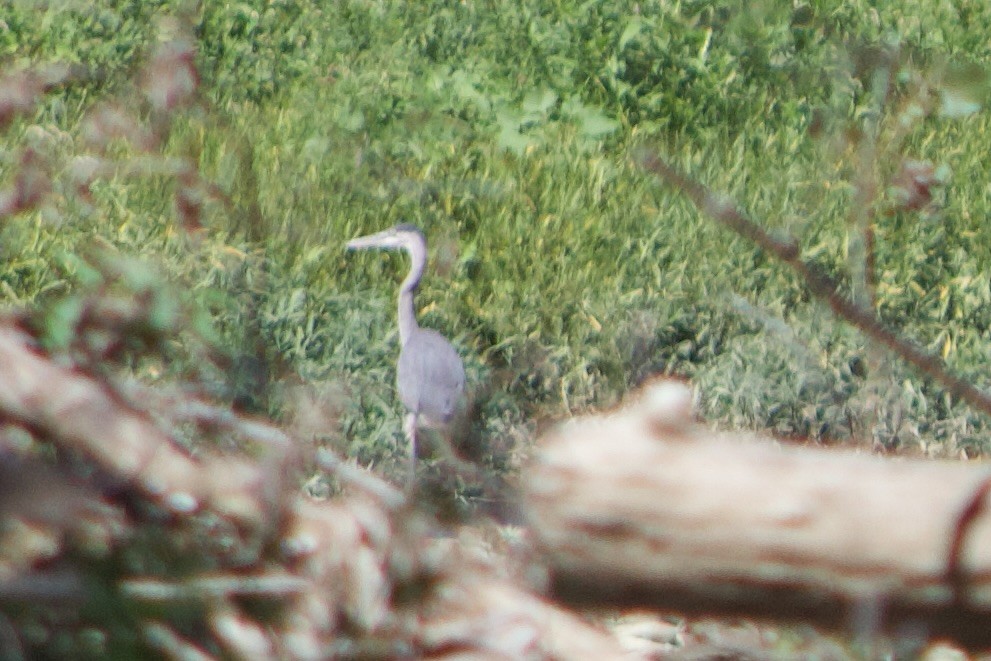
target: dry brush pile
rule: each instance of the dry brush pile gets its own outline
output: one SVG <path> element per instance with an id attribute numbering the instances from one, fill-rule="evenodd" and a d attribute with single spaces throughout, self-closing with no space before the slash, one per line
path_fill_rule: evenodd
<path id="1" fill-rule="evenodd" d="M 398 657 L 583 658 L 587 653 L 599 658 L 618 653 L 618 644 L 608 635 L 536 595 L 539 579 L 525 553 L 494 537 L 469 543 L 445 537 L 442 528 L 386 482 L 323 451 L 318 462 L 340 483 L 342 493 L 329 502 L 312 499 L 298 488 L 302 465 L 295 441 L 276 428 L 192 398 L 175 398 L 168 404 L 139 386 L 117 387 L 73 366 L 58 365 L 38 351 L 33 338 L 11 318 L 0 329 L 0 414 L 4 420 L 0 602 L 3 606 L 3 647 L 22 658 L 43 652 L 134 656 L 153 648 L 169 658 L 277 658 Z M 168 431 L 178 418 L 236 440 L 251 452 L 191 455 Z"/>
<path id="2" fill-rule="evenodd" d="M 0 657 L 13 659 L 46 656 L 145 658 L 150 651 L 172 659 L 243 658 L 608 658 L 622 651 L 612 635 L 539 596 L 544 580 L 524 541 L 484 527 L 457 535 L 415 504 L 415 499 L 377 476 L 264 420 L 239 413 L 204 375 L 233 369 L 228 357 L 211 347 L 212 339 L 149 267 L 96 242 L 75 265 L 89 278 L 89 288 L 33 309 L 7 313 L 0 323 Z M 201 104 L 191 41 L 183 37 L 183 24 L 172 24 L 135 77 L 132 98 L 100 102 L 85 113 L 81 133 L 86 153 L 62 163 L 56 155 L 59 137 L 32 126 L 0 197 L 0 216 L 11 222 L 24 213 L 43 212 L 59 199 L 85 206 L 102 177 L 161 177 L 172 189 L 177 228 L 195 239 L 204 205 L 229 201 L 199 175 L 192 160 L 162 156 L 175 114 Z M 53 64 L 9 72 L 0 79 L 0 129 L 30 115 L 50 90 L 86 82 L 87 71 Z M 203 382 L 150 386 L 133 376 L 144 367 L 155 372 L 170 360 L 180 335 L 200 352 Z M 332 499 L 313 497 L 301 486 L 315 474 L 334 486 Z"/>

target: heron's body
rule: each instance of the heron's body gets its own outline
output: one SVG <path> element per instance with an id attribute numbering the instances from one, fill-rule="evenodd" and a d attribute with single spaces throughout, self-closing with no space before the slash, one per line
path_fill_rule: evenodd
<path id="1" fill-rule="evenodd" d="M 417 428 L 421 422 L 435 425 L 449 422 L 454 416 L 464 392 L 465 376 L 462 360 L 449 342 L 436 330 L 420 328 L 415 317 L 414 294 L 425 269 L 427 258 L 426 240 L 422 232 L 414 226 L 403 224 L 378 233 L 352 240 L 346 245 L 350 249 L 383 248 L 396 248 L 405 250 L 411 256 L 411 268 L 400 289 L 398 305 L 398 319 L 401 347 L 397 370 L 397 389 L 401 401 L 408 411 L 404 427 L 410 443 L 410 481 L 414 476 Z"/>
<path id="2" fill-rule="evenodd" d="M 463 390 L 465 377 L 461 359 L 449 342 L 439 333 L 431 329 L 419 329 L 403 346 L 400 353 L 397 372 L 397 388 L 401 400 L 408 411 L 416 412 L 429 423 L 447 423 L 454 417 Z"/>

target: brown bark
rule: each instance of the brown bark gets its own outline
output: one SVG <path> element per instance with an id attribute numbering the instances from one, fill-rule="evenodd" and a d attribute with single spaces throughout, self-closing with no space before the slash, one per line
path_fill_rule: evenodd
<path id="1" fill-rule="evenodd" d="M 649 387 L 635 404 L 613 414 L 569 424 L 545 439 L 525 478 L 525 506 L 534 534 L 549 563 L 554 596 L 575 604 L 635 606 L 697 614 L 743 614 L 780 619 L 803 619 L 821 626 L 951 637 L 970 647 L 991 647 L 991 517 L 988 513 L 989 472 L 985 467 L 960 463 L 897 459 L 812 448 L 782 447 L 768 441 L 714 433 L 691 423 L 688 388 L 668 382 Z"/>
<path id="2" fill-rule="evenodd" d="M 179 513 L 190 513 L 205 506 L 243 523 L 257 523 L 258 516 L 267 510 L 265 481 L 270 475 L 248 461 L 229 457 L 195 460 L 144 412 L 124 401 L 103 383 L 80 371 L 60 365 L 33 350 L 30 338 L 15 327 L 0 325 L 0 421 L 38 432 L 65 450 L 75 452 L 99 465 L 109 479 L 124 480 L 168 510 Z"/>
<path id="3" fill-rule="evenodd" d="M 324 451 L 319 461 L 349 492 L 325 503 L 306 498 L 277 468 L 293 463 L 292 441 L 277 428 L 198 402 L 176 401 L 174 410 L 153 412 L 207 420 L 239 439 L 254 441 L 270 450 L 267 457 L 190 456 L 150 414 L 159 402 L 148 392 L 142 408 L 129 402 L 110 382 L 58 363 L 33 349 L 31 339 L 16 327 L 0 325 L 0 421 L 21 428 L 96 468 L 97 484 L 127 485 L 127 489 L 93 489 L 35 459 L 3 455 L 0 492 L 0 623 L 9 637 L 0 643 L 18 646 L 24 604 L 79 609 L 97 585 L 101 594 L 117 594 L 121 604 L 147 604 L 161 619 L 140 619 L 137 626 L 147 645 L 170 658 L 214 659 L 206 650 L 220 648 L 233 658 L 326 658 L 337 655 L 380 658 L 493 659 L 528 658 L 581 659 L 631 658 L 610 632 L 543 598 L 521 574 L 508 547 L 497 553 L 483 540 L 437 539 L 437 522 L 408 504 L 405 495 L 373 475 Z M 183 574 L 95 575 L 92 568 L 113 547 L 125 547 L 120 555 L 138 559 L 148 553 L 149 542 L 157 555 L 187 557 Z M 116 498 L 124 491 L 128 502 L 151 501 L 173 512 L 174 526 L 158 517 L 141 518 L 142 507 L 122 508 Z M 201 610 L 207 627 L 174 627 L 170 614 L 187 624 L 191 605 Z M 225 544 L 194 545 L 189 539 L 224 537 L 243 549 L 230 555 Z M 97 631 L 114 612 L 101 610 L 85 623 Z M 243 609 L 243 600 L 278 606 L 249 613 Z M 143 525 L 160 533 L 156 540 L 134 532 Z M 76 538 L 94 540 L 99 533 L 104 544 L 79 544 Z M 235 522 L 242 536 L 220 523 L 222 519 Z"/>

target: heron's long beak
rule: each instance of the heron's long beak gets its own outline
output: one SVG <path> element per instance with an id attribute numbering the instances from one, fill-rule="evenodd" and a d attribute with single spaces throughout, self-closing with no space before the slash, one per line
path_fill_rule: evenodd
<path id="1" fill-rule="evenodd" d="M 389 231 L 384 231 L 378 233 L 356 238 L 348 242 L 345 247 L 349 250 L 355 250 L 359 249 L 392 247 L 394 244 L 390 241 L 395 235 Z"/>

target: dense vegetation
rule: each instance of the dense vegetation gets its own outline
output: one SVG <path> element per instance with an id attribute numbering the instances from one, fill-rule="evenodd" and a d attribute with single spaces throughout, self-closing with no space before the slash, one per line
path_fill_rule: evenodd
<path id="1" fill-rule="evenodd" d="M 395 287 L 407 262 L 398 256 L 345 254 L 344 241 L 403 220 L 426 228 L 434 258 L 418 299 L 421 321 L 453 338 L 465 357 L 475 401 L 472 437 L 483 439 L 495 468 L 511 467 L 517 446 L 543 421 L 611 403 L 655 373 L 685 376 L 697 383 L 705 416 L 716 421 L 822 441 L 916 448 L 935 455 L 985 451 L 985 421 L 875 348 L 809 297 L 795 276 L 741 239 L 707 222 L 680 196 L 664 189 L 637 165 L 638 149 L 657 150 L 711 186 L 734 197 L 765 225 L 801 237 L 806 257 L 828 265 L 856 294 L 865 251 L 859 232 L 866 217 L 872 226 L 876 306 L 883 317 L 981 385 L 988 385 L 991 238 L 984 156 L 989 116 L 975 111 L 984 100 L 991 8 L 971 2 L 641 3 L 516 2 L 212 2 L 102 0 L 83 3 L 0 3 L 0 50 L 7 69 L 72 65 L 34 108 L 13 117 L 3 133 L 0 172 L 7 187 L 23 174 L 29 152 L 52 181 L 51 195 L 10 215 L 0 230 L 0 294 L 8 306 L 42 306 L 50 349 L 66 349 L 89 295 L 109 288 L 136 294 L 160 313 L 160 324 L 144 329 L 157 357 L 133 360 L 133 369 L 145 380 L 204 383 L 243 408 L 285 417 L 287 396 L 299 382 L 317 388 L 317 404 L 335 420 L 319 436 L 366 461 L 390 460 L 402 431 L 393 389 Z M 137 67 L 170 37 L 189 41 L 200 80 L 195 96 L 163 117 Z M 914 205 L 898 182 L 906 158 L 933 170 L 932 201 Z M 202 361 L 202 345 L 222 348 L 225 361 Z M 865 180 L 880 186 L 863 211 Z"/>

